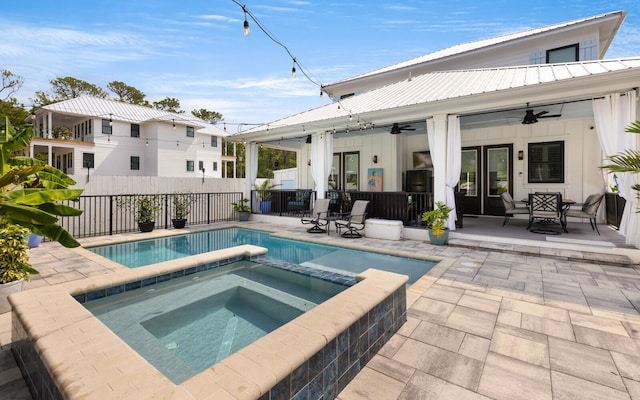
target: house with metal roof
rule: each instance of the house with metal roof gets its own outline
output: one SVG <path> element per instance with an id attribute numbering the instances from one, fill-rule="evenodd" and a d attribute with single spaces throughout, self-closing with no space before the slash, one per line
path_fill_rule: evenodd
<path id="1" fill-rule="evenodd" d="M 222 142 L 227 133 L 215 126 L 191 115 L 169 112 L 107 99 L 84 96 L 44 106 L 36 111 L 33 119 L 35 135 L 30 147 L 30 153 L 34 156 L 41 154 L 52 165 L 70 175 L 137 176 L 168 177 L 222 177 L 223 162 L 235 163 L 235 157 L 223 156 Z"/>
<path id="2" fill-rule="evenodd" d="M 319 198 L 325 196 L 328 189 L 369 191 L 368 178 L 372 171 L 376 171 L 384 192 L 432 191 L 434 201 L 444 201 L 454 207 L 454 191 L 465 190 L 464 213 L 478 215 L 504 215 L 500 194 L 507 191 L 517 200 L 537 191 L 554 191 L 580 202 L 590 194 L 609 191 L 609 177 L 599 168 L 608 156 L 626 148 L 637 148 L 636 137 L 623 131 L 638 116 L 637 87 L 640 82 L 640 57 L 613 60 L 603 58 L 626 14 L 619 11 L 607 14 L 458 46 L 323 87 L 333 97 L 333 103 L 297 114 L 243 132 L 229 139 L 245 141 L 247 148 L 247 189 L 255 176 L 255 146 L 272 146 L 296 151 L 298 155 L 298 189 L 315 189 Z M 638 246 L 637 203 L 630 187 L 637 177 L 618 175 L 620 195 L 628 200 L 620 228 L 629 244 Z M 453 213 L 448 226 L 455 229 Z M 603 206 L 598 219 L 605 219 Z"/>

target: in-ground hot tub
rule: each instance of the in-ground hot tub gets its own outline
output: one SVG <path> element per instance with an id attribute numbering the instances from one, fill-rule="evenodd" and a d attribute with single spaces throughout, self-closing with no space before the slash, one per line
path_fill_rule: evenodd
<path id="1" fill-rule="evenodd" d="M 202 372 L 179 384 L 174 383 L 137 353 L 84 307 L 80 301 L 104 296 L 194 273 L 205 264 L 223 265 L 252 258 L 265 253 L 267 249 L 246 245 L 132 270 L 124 268 L 114 273 L 56 286 L 34 289 L 11 296 L 13 353 L 35 399 L 122 398 L 269 398 L 288 399 L 305 395 L 309 398 L 334 398 L 406 320 L 406 276 L 375 270 L 367 270 L 356 277 L 356 284 Z"/>

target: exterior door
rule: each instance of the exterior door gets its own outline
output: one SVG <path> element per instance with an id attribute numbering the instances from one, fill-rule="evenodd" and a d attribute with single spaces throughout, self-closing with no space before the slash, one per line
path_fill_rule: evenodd
<path id="1" fill-rule="evenodd" d="M 485 176 L 483 181 L 484 187 L 484 214 L 489 215 L 504 215 L 504 207 L 499 194 L 506 192 L 513 193 L 513 164 L 512 162 L 513 144 L 502 144 L 504 145 L 484 146 L 485 158 Z"/>
<path id="2" fill-rule="evenodd" d="M 482 179 L 481 168 L 481 147 L 468 147 L 462 149 L 461 158 L 461 172 L 459 186 L 460 190 L 467 190 L 463 208 L 465 214 L 473 214 L 477 215 L 481 214 L 482 198 L 481 185 Z"/>
<path id="3" fill-rule="evenodd" d="M 334 153 L 331 173 L 328 179 L 329 188 L 330 190 L 351 191 L 355 191 L 359 190 L 359 152 L 347 152 L 343 153 Z"/>

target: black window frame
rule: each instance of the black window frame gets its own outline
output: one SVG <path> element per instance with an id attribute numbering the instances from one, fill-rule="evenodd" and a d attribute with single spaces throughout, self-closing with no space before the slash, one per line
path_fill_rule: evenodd
<path id="1" fill-rule="evenodd" d="M 204 161 L 200 160 L 199 162 L 198 160 L 198 166 L 199 166 L 198 170 L 201 171 L 204 169 Z"/>
<path id="2" fill-rule="evenodd" d="M 528 144 L 527 162 L 528 172 L 528 183 L 532 184 L 539 183 L 565 183 L 565 141 L 549 141 L 547 142 L 533 142 Z M 537 155 L 535 149 L 545 147 L 549 148 L 551 146 L 560 148 L 556 152 L 560 155 L 558 160 L 541 159 L 543 151 L 539 149 Z M 542 173 L 535 171 L 546 171 L 544 179 Z M 547 153 L 548 156 L 548 148 Z"/>
<path id="3" fill-rule="evenodd" d="M 213 161 L 213 166 L 212 170 L 215 171 L 219 170 L 218 169 L 218 165 L 217 161 Z"/>
<path id="4" fill-rule="evenodd" d="M 189 137 L 195 137 L 195 132 L 194 127 L 190 126 L 187 126 L 186 129 L 186 136 Z"/>
<path id="5" fill-rule="evenodd" d="M 189 172 L 194 172 L 195 165 L 194 160 L 186 160 L 186 171 Z"/>
<path id="6" fill-rule="evenodd" d="M 130 169 L 133 170 L 140 170 L 140 157 L 138 156 L 130 156 Z"/>
<path id="7" fill-rule="evenodd" d="M 217 141 L 218 137 L 216 136 L 211 136 L 211 147 L 218 147 L 218 139 Z"/>
<path id="8" fill-rule="evenodd" d="M 131 137 L 139 138 L 140 136 L 140 125 L 138 124 L 132 123 L 131 126 Z"/>
<path id="9" fill-rule="evenodd" d="M 102 119 L 102 133 L 111 135 L 113 131 L 112 123 L 111 120 L 107 119 Z"/>
<path id="10" fill-rule="evenodd" d="M 553 52 L 558 51 L 564 50 L 572 48 L 575 48 L 574 59 L 575 60 L 569 61 L 559 61 L 562 62 L 575 62 L 579 61 L 579 43 L 574 43 L 576 44 L 573 44 L 556 48 L 547 50 L 546 53 L 546 64 L 550 63 L 550 56 Z"/>
<path id="11" fill-rule="evenodd" d="M 83 168 L 95 168 L 95 154 L 93 153 L 89 153 L 83 152 Z"/>

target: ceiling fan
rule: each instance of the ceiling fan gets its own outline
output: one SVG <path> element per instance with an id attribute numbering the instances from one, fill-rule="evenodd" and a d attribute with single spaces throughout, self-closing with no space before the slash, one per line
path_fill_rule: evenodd
<path id="1" fill-rule="evenodd" d="M 559 117 L 563 114 L 548 114 L 549 112 L 545 110 L 535 113 L 533 109 L 529 108 L 529 103 L 527 103 L 527 107 L 525 115 L 522 121 L 522 124 L 533 124 L 538 122 L 538 118 L 550 118 Z"/>
<path id="2" fill-rule="evenodd" d="M 402 131 L 414 131 L 417 129 L 413 128 L 411 124 L 400 125 L 397 123 L 393 123 L 390 133 L 391 134 L 393 135 L 402 133 Z"/>

